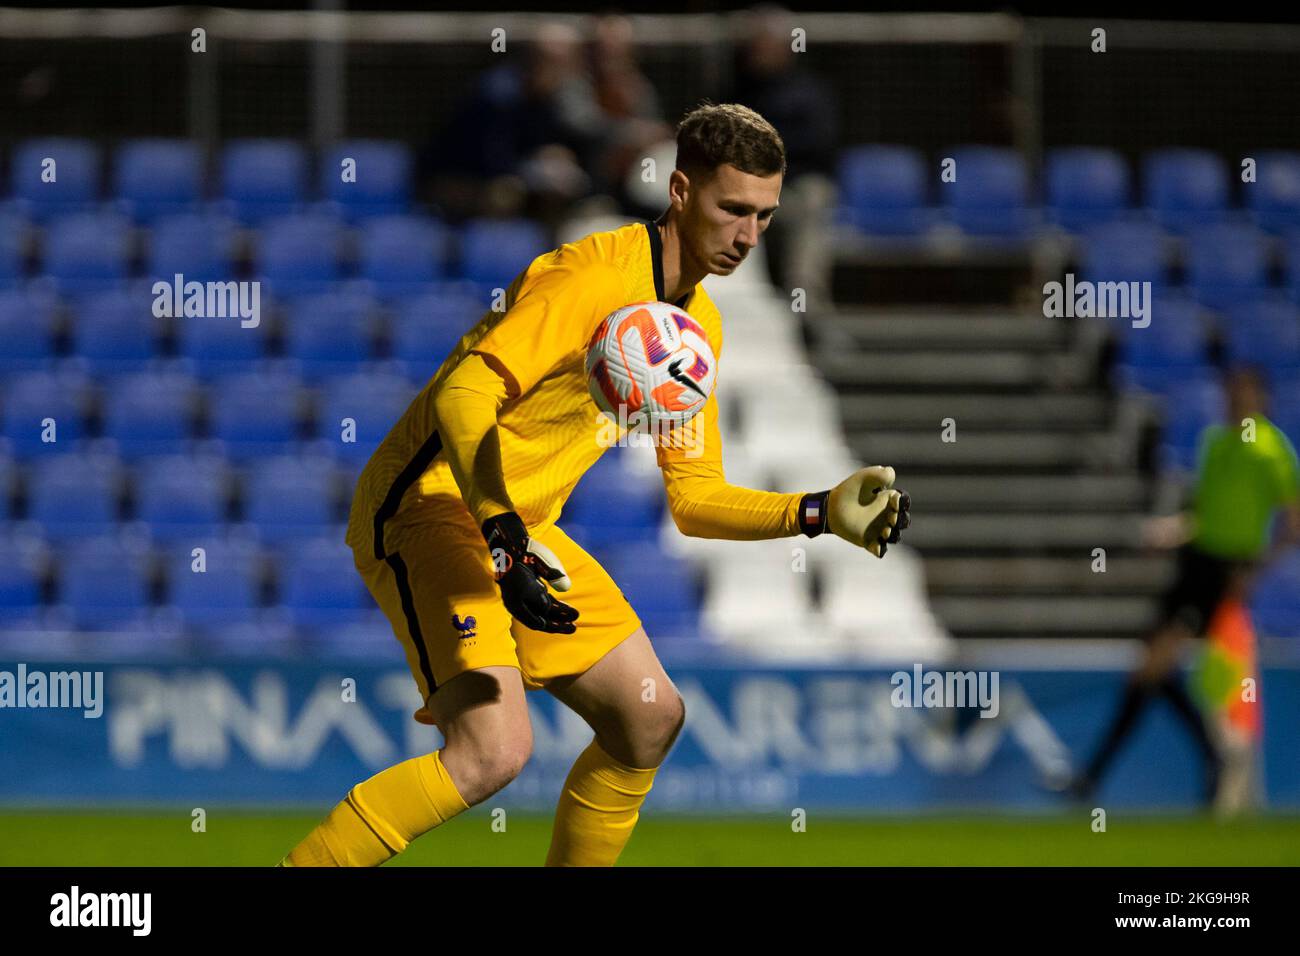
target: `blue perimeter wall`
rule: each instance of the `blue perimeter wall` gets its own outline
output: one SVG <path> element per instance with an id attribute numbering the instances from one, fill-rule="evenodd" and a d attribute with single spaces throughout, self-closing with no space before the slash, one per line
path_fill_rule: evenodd
<path id="1" fill-rule="evenodd" d="M 1064 806 L 1042 778 L 1086 759 L 1113 713 L 1125 675 L 1114 670 L 999 670 L 998 716 L 982 719 L 974 709 L 904 709 L 891 704 L 891 669 L 706 666 L 696 664 L 668 668 L 687 705 L 687 726 L 657 779 L 646 810 L 696 812 L 789 812 L 796 807 L 863 812 L 1006 810 L 1041 812 Z M 84 664 L 25 661 L 29 670 L 101 669 L 106 707 L 97 720 L 72 709 L 0 708 L 0 804 L 12 806 L 159 805 L 332 806 L 355 783 L 392 764 L 440 746 L 438 731 L 411 720 L 420 698 L 408 672 L 399 665 L 283 661 Z M 1095 802 L 1102 806 L 1181 810 L 1195 808 L 1201 770 L 1193 744 L 1164 701 L 1151 706 Z M 592 738 L 587 725 L 544 692 L 528 694 L 535 741 L 532 759 L 519 778 L 490 801 L 492 807 L 550 811 L 573 759 Z M 1264 715 L 1263 770 L 1268 806 L 1278 810 L 1300 810 L 1300 749 L 1294 729 L 1300 709 L 1300 668 L 1273 668 L 1260 675 L 1260 705 Z M 344 679 L 355 680 L 355 700 L 345 700 Z M 16 672 L 17 662 L 0 662 L 0 671 Z"/>

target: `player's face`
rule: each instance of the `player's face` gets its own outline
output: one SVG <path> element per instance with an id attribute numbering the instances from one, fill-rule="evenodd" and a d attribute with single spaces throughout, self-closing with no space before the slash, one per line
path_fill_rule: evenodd
<path id="1" fill-rule="evenodd" d="M 768 227 L 777 208 L 783 177 L 779 172 L 767 178 L 745 173 L 726 163 L 698 186 L 684 210 L 687 228 L 683 232 L 693 258 L 714 275 L 730 275 L 758 243 L 759 238 Z"/>

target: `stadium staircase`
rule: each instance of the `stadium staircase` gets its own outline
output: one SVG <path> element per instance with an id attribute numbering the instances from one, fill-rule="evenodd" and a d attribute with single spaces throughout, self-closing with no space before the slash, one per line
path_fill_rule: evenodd
<path id="1" fill-rule="evenodd" d="M 1097 373 L 1106 335 L 1098 320 L 1045 318 L 1040 311 L 947 305 L 842 310 L 805 322 L 811 359 L 840 395 L 843 426 L 853 455 L 862 460 L 896 465 L 912 498 L 915 521 L 907 539 L 922 555 L 934 613 L 957 637 L 1135 637 L 1154 622 L 1157 593 L 1172 571 L 1168 556 L 1143 552 L 1139 539 L 1142 520 L 1166 493 L 1142 468 L 1150 415 L 1140 401 L 1112 392 Z M 1097 570 L 1096 549 L 1104 549 L 1105 572 Z"/>

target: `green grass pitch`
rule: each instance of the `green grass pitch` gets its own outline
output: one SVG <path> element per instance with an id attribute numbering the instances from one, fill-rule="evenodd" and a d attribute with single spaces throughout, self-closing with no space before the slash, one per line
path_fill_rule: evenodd
<path id="1" fill-rule="evenodd" d="M 1087 813 L 1072 817 L 851 817 L 810 814 L 805 833 L 792 832 L 790 818 L 779 816 L 720 819 L 691 817 L 643 817 L 619 864 L 633 866 L 1000 865 L 1227 866 L 1294 866 L 1300 863 L 1300 817 L 1264 816 L 1224 822 L 1205 817 L 1110 816 L 1106 833 L 1093 833 Z M 272 866 L 321 819 L 321 813 L 278 813 L 209 809 L 205 833 L 193 833 L 188 810 L 138 812 L 14 810 L 0 811 L 0 866 Z M 550 817 L 509 815 L 504 832 L 494 832 L 490 811 L 480 806 L 420 839 L 389 866 L 496 866 L 541 865 L 549 843 Z"/>

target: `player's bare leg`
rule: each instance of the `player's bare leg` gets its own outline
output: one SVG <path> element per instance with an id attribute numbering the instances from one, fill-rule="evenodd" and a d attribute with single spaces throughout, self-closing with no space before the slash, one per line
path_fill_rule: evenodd
<path id="1" fill-rule="evenodd" d="M 512 780 L 530 757 L 532 738 L 520 673 L 516 668 L 501 666 L 468 671 L 448 681 L 431 698 L 427 707 L 446 738 L 443 749 L 399 763 L 357 785 L 281 863 L 288 866 L 377 866 L 404 850 L 414 839 L 495 793 Z"/>
<path id="2" fill-rule="evenodd" d="M 516 668 L 501 666 L 468 671 L 447 682 L 430 699 L 428 708 L 444 737 L 441 759 L 461 795 L 469 805 L 475 805 L 502 789 L 516 777 L 529 758 L 532 746 L 532 735 L 520 673 Z"/>
<path id="3" fill-rule="evenodd" d="M 548 684 L 548 691 L 584 718 L 596 733 L 591 745 L 580 755 L 567 779 L 557 809 L 552 841 L 546 862 L 548 866 L 614 865 L 635 826 L 644 797 L 650 791 L 656 770 L 668 754 L 683 725 L 685 716 L 683 700 L 656 656 L 644 629 L 639 629 L 583 674 Z"/>
<path id="4" fill-rule="evenodd" d="M 632 766 L 657 767 L 668 753 L 684 722 L 684 705 L 676 688 L 664 670 L 644 629 L 640 628 L 581 675 L 550 682 L 546 690 L 583 717 L 596 733 L 596 739 L 612 757 Z"/>

